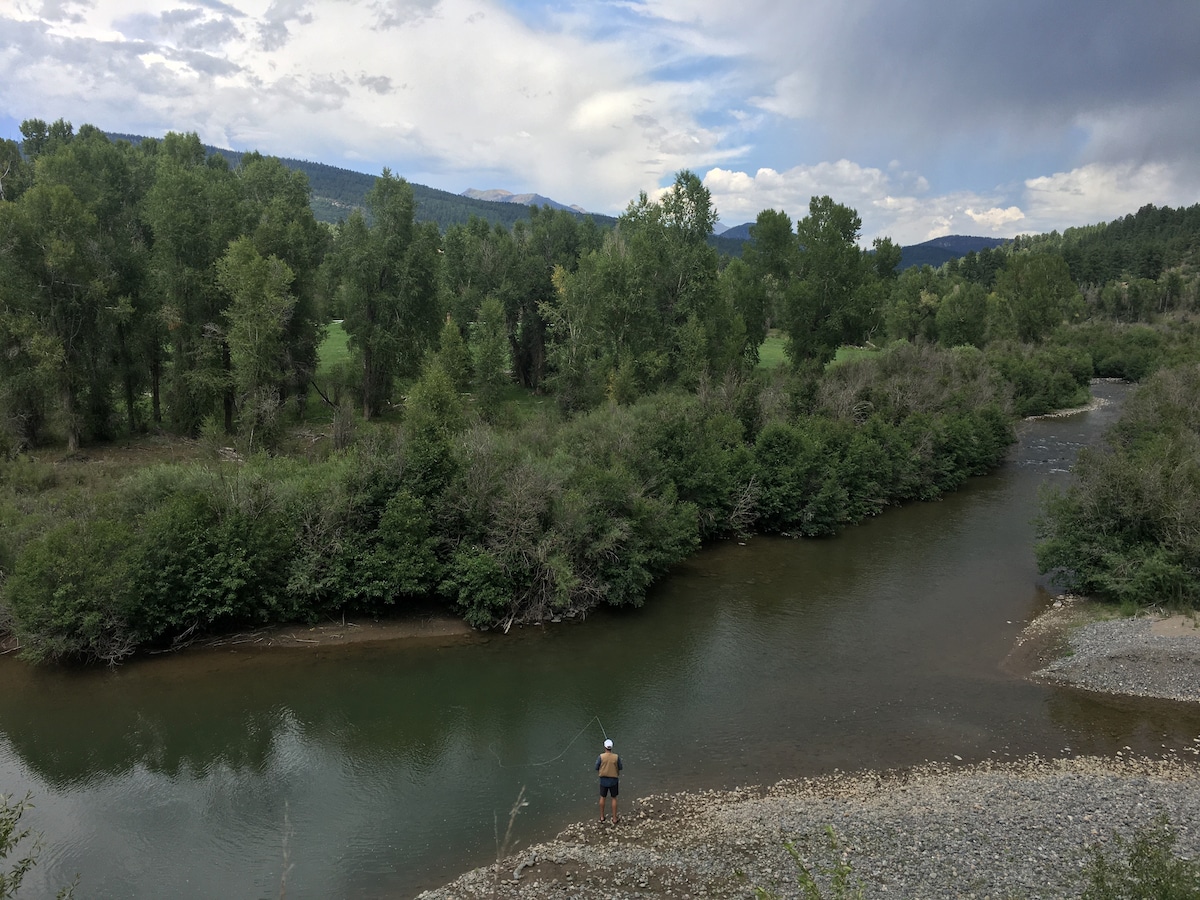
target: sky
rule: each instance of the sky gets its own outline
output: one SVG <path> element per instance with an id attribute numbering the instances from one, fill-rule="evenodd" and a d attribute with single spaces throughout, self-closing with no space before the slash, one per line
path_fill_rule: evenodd
<path id="1" fill-rule="evenodd" d="M 616 216 L 643 190 L 653 197 L 685 168 L 702 177 L 724 225 L 750 222 L 765 208 L 803 217 L 811 197 L 825 195 L 859 211 L 865 244 L 883 235 L 905 245 L 952 233 L 1006 237 L 1113 220 L 1148 204 L 1179 207 L 1200 203 L 1200 0 L 565 0 L 0 0 L 0 136 L 20 140 L 19 123 L 28 118 L 89 123 L 109 132 L 149 135 L 195 131 L 205 143 L 380 173 L 385 166 L 410 181 L 458 193 L 470 188 L 534 192 L 599 213 Z"/>

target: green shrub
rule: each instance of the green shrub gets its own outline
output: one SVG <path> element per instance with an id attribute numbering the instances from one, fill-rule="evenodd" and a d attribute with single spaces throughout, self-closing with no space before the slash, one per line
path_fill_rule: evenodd
<path id="1" fill-rule="evenodd" d="M 96 660 L 113 663 L 132 653 L 144 635 L 136 614 L 136 571 L 131 548 L 134 536 L 126 524 L 106 518 L 80 518 L 67 520 L 29 542 L 18 557 L 5 585 L 6 601 L 13 620 L 13 631 L 21 642 L 23 657 L 35 661 L 67 659 Z"/>
<path id="2" fill-rule="evenodd" d="M 1131 398 L 1109 437 L 1112 445 L 1105 450 L 1083 450 L 1075 464 L 1075 477 L 1065 490 L 1047 492 L 1041 497 L 1036 554 L 1041 572 L 1053 572 L 1066 587 L 1121 604 L 1200 606 L 1200 438 L 1200 402 L 1195 398 L 1200 366 L 1160 372 Z"/>
<path id="3" fill-rule="evenodd" d="M 1177 834 L 1164 817 L 1154 822 L 1137 830 L 1131 840 L 1115 834 L 1111 852 L 1099 846 L 1092 846 L 1086 873 L 1087 883 L 1080 900 L 1197 900 L 1200 896 L 1200 866 L 1196 861 L 1175 856 Z"/>

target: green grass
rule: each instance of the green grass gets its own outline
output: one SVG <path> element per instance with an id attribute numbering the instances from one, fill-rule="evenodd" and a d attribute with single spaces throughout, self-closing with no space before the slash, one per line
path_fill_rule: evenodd
<path id="1" fill-rule="evenodd" d="M 759 360 L 758 367 L 764 369 L 772 369 L 786 363 L 786 338 L 780 333 L 771 331 L 759 349 Z M 842 346 L 838 350 L 834 359 L 829 363 L 829 367 L 862 358 L 878 351 L 873 349 L 850 346 Z"/>
<path id="2" fill-rule="evenodd" d="M 851 346 L 843 346 L 838 349 L 834 359 L 830 362 L 828 367 L 836 366 L 846 362 L 857 360 L 871 355 L 879 351 L 868 348 Z"/>
<path id="3" fill-rule="evenodd" d="M 768 369 L 775 368 L 783 364 L 786 360 L 785 345 L 787 340 L 780 334 L 774 331 L 769 333 L 764 342 L 759 348 L 759 358 L 758 367 Z"/>
<path id="4" fill-rule="evenodd" d="M 350 357 L 349 336 L 345 331 L 340 320 L 335 320 L 327 325 L 325 337 L 318 351 L 318 376 L 327 376 L 333 368 Z"/>

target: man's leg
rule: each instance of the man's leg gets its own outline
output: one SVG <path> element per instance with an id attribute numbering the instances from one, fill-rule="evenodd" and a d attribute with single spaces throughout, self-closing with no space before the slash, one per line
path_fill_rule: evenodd
<path id="1" fill-rule="evenodd" d="M 612 806 L 612 820 L 615 825 L 618 818 L 617 806 L 618 808 L 618 801 L 615 795 L 611 798 Z"/>
<path id="2" fill-rule="evenodd" d="M 603 822 L 605 818 L 605 799 L 603 791 L 599 798 L 599 813 L 600 821 Z"/>

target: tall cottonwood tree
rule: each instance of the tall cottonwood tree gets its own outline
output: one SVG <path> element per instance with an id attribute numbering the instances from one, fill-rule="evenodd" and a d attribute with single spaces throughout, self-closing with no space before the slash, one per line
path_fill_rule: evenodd
<path id="1" fill-rule="evenodd" d="M 591 404 L 598 385 L 620 403 L 634 399 L 638 394 L 672 381 L 694 386 L 704 374 L 743 363 L 746 329 L 728 295 L 718 285 L 718 254 L 706 243 L 717 217 L 708 191 L 694 174 L 683 170 L 659 201 L 651 201 L 645 193 L 630 205 L 599 249 L 583 255 L 574 273 L 559 265 L 555 270 L 556 297 L 542 306 L 551 327 L 550 359 L 554 367 L 553 381 L 568 409 Z"/>
<path id="2" fill-rule="evenodd" d="M 995 280 L 995 303 L 989 326 L 994 336 L 1015 338 L 1024 342 L 1040 341 L 1052 330 L 1082 311 L 1083 301 L 1065 260 L 1057 254 L 1038 252 L 1013 253 Z"/>
<path id="3" fill-rule="evenodd" d="M 32 340 L 43 348 L 40 354 L 43 372 L 51 375 L 69 451 L 77 450 L 85 429 L 84 407 L 89 399 L 98 404 L 106 402 L 111 373 L 104 341 L 108 273 L 97 218 L 65 184 L 35 184 L 21 196 L 9 218 L 11 243 L 3 261 L 8 298 L 5 304 Z"/>
<path id="4" fill-rule="evenodd" d="M 310 203 L 311 191 L 307 176 L 302 172 L 289 170 L 279 159 L 251 153 L 243 155 L 236 173 L 245 213 L 246 233 L 261 256 L 278 258 L 293 272 L 291 291 L 295 303 L 287 319 L 283 340 L 284 357 L 278 385 L 282 399 L 291 395 L 303 400 L 316 369 L 323 319 L 320 307 L 318 271 L 331 242 L 330 231 L 315 220 Z"/>
<path id="5" fill-rule="evenodd" d="M 243 232 L 245 223 L 235 176 L 221 157 L 208 158 L 196 134 L 181 135 L 170 133 L 157 150 L 155 180 L 144 202 L 144 215 L 154 238 L 150 266 L 151 285 L 158 295 L 170 350 L 167 384 L 168 415 L 174 427 L 186 433 L 196 434 L 205 419 L 219 414 L 227 432 L 233 432 L 235 407 L 229 350 L 224 331 L 223 314 L 229 297 L 216 283 L 216 263 L 233 239 Z"/>
<path id="6" fill-rule="evenodd" d="M 338 286 L 339 300 L 352 349 L 360 355 L 363 375 L 362 406 L 364 419 L 375 417 L 390 398 L 395 376 L 415 373 L 426 350 L 433 346 L 439 332 L 439 237 L 435 224 L 414 225 L 414 200 L 411 186 L 385 169 L 365 199 L 373 220 L 370 224 L 359 210 L 342 225 L 329 260 L 330 274 Z"/>
<path id="7" fill-rule="evenodd" d="M 230 298 L 224 316 L 240 430 L 248 438 L 252 450 L 258 444 L 269 444 L 281 401 L 279 385 L 288 366 L 287 337 L 296 299 L 291 290 L 294 274 L 288 265 L 276 256 L 263 257 L 248 236 L 234 240 L 216 265 L 218 283 Z"/>
<path id="8" fill-rule="evenodd" d="M 822 365 L 832 359 L 841 344 L 860 340 L 869 327 L 873 311 L 870 307 L 871 296 L 862 290 L 867 273 L 864 255 L 858 245 L 861 234 L 861 220 L 856 211 L 833 201 L 829 196 L 811 198 L 808 215 L 797 223 L 796 232 L 799 249 L 796 277 L 785 300 L 784 323 L 788 336 L 787 351 L 792 363 Z"/>

